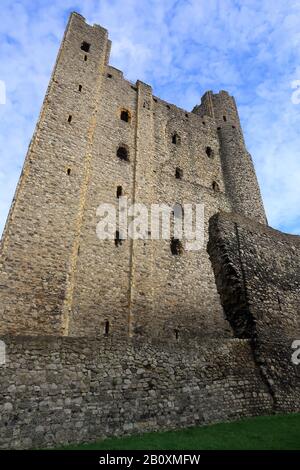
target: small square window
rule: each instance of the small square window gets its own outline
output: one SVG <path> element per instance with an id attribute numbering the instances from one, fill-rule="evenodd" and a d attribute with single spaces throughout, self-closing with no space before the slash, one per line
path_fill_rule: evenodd
<path id="1" fill-rule="evenodd" d="M 126 147 L 122 146 L 119 146 L 117 150 L 117 157 L 121 160 L 123 160 L 128 161 L 129 159 L 128 151 Z"/>
<path id="2" fill-rule="evenodd" d="M 181 141 L 180 136 L 176 133 L 175 132 L 172 136 L 172 143 L 176 145 L 180 145 Z"/>
<path id="3" fill-rule="evenodd" d="M 206 154 L 209 158 L 213 158 L 214 154 L 212 148 L 208 146 L 207 148 L 206 146 Z"/>
<path id="4" fill-rule="evenodd" d="M 84 41 L 83 41 L 81 45 L 81 50 L 83 50 L 83 51 L 88 53 L 89 51 L 90 53 L 90 49 L 91 45 L 88 43 Z"/>
<path id="5" fill-rule="evenodd" d="M 171 241 L 170 246 L 172 255 L 181 255 L 183 252 L 183 247 L 181 242 L 179 239 L 171 238 Z"/>
<path id="6" fill-rule="evenodd" d="M 124 122 L 129 122 L 130 120 L 130 115 L 128 111 L 126 110 L 122 110 L 120 116 L 121 120 L 126 121 Z"/>

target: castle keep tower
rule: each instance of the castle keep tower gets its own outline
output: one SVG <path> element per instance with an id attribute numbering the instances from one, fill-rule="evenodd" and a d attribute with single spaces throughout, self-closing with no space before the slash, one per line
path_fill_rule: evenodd
<path id="1" fill-rule="evenodd" d="M 225 90 L 213 95 L 209 90 L 191 113 L 153 96 L 151 87 L 140 81 L 132 83 L 124 78 L 122 72 L 109 65 L 110 40 L 104 27 L 88 25 L 81 15 L 73 13 L 68 23 L 35 132 L 30 145 L 1 242 L 0 261 L 0 393 L 1 397 L 0 448 L 44 448 L 98 440 L 104 437 L 172 429 L 252 416 L 300 411 L 299 365 L 292 361 L 300 327 L 300 238 L 268 227 L 252 160 L 246 148 L 234 99 Z M 124 227 L 114 227 L 113 239 L 100 238 L 101 204 L 110 204 L 121 216 L 120 201 L 141 204 L 149 210 L 154 204 L 170 208 L 172 229 L 165 239 L 157 238 L 152 224 L 139 239 L 123 238 Z M 204 245 L 189 251 L 185 238 L 177 240 L 174 229 L 181 209 L 188 213 L 186 204 L 200 204 L 204 209 Z"/>
<path id="2" fill-rule="evenodd" d="M 208 92 L 202 97 L 201 106 L 195 107 L 194 112 L 198 113 L 207 114 L 213 118 L 217 126 L 220 148 L 223 173 L 226 191 L 231 201 L 233 212 L 239 213 L 256 220 L 264 224 L 267 222 L 259 188 L 251 156 L 246 149 L 235 100 L 226 91 L 222 91 L 218 94 L 212 94 L 212 92 Z"/>
<path id="3" fill-rule="evenodd" d="M 246 149 L 234 99 L 222 90 L 218 95 L 207 92 L 193 112 L 189 113 L 153 96 L 151 86 L 138 81 L 134 84 L 124 79 L 122 72 L 109 65 L 110 43 L 106 29 L 96 25 L 90 27 L 79 14 L 73 13 L 70 18 L 34 135 L 31 142 L 1 243 L 0 274 L 0 333 L 78 336 L 95 336 L 115 333 L 121 336 L 163 336 L 176 341 L 182 338 L 208 336 L 231 337 L 233 333 L 224 315 L 207 249 L 174 253 L 170 248 L 170 240 L 101 240 L 96 236 L 97 208 L 101 203 L 117 204 L 119 196 L 127 196 L 128 203 L 165 204 L 203 203 L 205 214 L 205 247 L 208 240 L 208 221 L 218 211 L 236 212 L 266 225 L 266 218 L 251 158 Z"/>

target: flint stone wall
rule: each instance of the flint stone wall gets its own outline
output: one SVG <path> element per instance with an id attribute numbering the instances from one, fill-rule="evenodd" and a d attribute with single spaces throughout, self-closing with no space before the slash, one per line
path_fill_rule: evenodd
<path id="1" fill-rule="evenodd" d="M 293 341 L 300 340 L 300 237 L 283 233 L 238 215 L 221 213 L 210 219 L 210 239 L 208 248 L 213 266 L 217 285 L 226 317 L 233 329 L 236 336 L 242 338 L 251 338 L 255 359 L 260 368 L 274 401 L 274 410 L 279 411 L 300 411 L 300 367 L 293 363 L 291 358 Z"/>
<path id="2" fill-rule="evenodd" d="M 183 427 L 234 419 L 248 415 L 269 414 L 272 410 L 272 398 L 253 359 L 252 350 L 248 340 L 238 339 L 206 342 L 200 345 L 193 343 L 187 345 L 158 342 L 147 343 L 122 341 L 117 338 L 101 338 L 5 337 L 7 359 L 6 366 L 0 366 L 0 406 L 1 410 L 0 433 L 0 445 L 1 449 L 10 448 L 53 447 L 63 444 L 95 441 L 104 437 Z"/>

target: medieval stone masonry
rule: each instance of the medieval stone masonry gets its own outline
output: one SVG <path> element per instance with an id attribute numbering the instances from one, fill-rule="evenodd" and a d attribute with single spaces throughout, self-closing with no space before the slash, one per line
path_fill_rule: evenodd
<path id="1" fill-rule="evenodd" d="M 1 242 L 0 271 L 0 338 L 5 346 L 5 363 L 0 366 L 0 448 L 26 448 L 96 440 L 105 436 L 165 429 L 239 418 L 243 416 L 300 410 L 299 367 L 291 361 L 293 340 L 299 339 L 300 238 L 276 231 L 268 226 L 251 157 L 246 148 L 235 102 L 227 92 L 207 92 L 191 113 L 153 96 L 151 86 L 138 81 L 134 84 L 124 79 L 122 72 L 109 65 L 110 42 L 106 30 L 98 25 L 90 26 L 80 14 L 73 13 L 70 18 L 33 138 L 31 142 Z M 101 203 L 116 204 L 125 195 L 130 203 L 181 205 L 187 203 L 204 204 L 204 248 L 194 251 L 172 246 L 172 240 L 137 239 L 100 240 L 95 231 L 99 220 L 97 209 Z"/>

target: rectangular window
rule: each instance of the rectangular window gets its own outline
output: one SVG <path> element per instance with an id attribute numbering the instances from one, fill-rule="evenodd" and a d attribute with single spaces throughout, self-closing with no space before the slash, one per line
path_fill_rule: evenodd
<path id="1" fill-rule="evenodd" d="M 120 198 L 122 195 L 122 186 L 118 186 L 117 189 L 117 198 Z"/>
<path id="2" fill-rule="evenodd" d="M 84 41 L 83 41 L 81 46 L 81 50 L 83 50 L 83 51 L 88 53 L 89 51 L 90 53 L 90 46 L 92 46 L 88 43 Z"/>
<path id="3" fill-rule="evenodd" d="M 183 170 L 178 167 L 176 167 L 175 175 L 176 179 L 182 179 L 183 175 Z"/>

